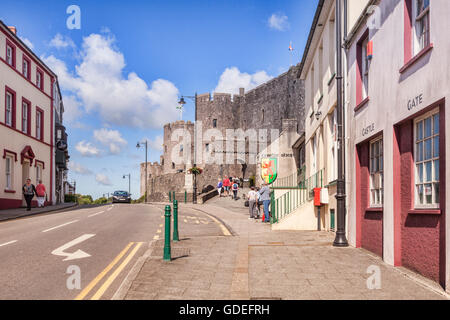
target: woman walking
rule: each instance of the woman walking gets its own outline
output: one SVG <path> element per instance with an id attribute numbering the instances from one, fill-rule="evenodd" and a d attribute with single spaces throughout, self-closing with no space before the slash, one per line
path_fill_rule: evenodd
<path id="1" fill-rule="evenodd" d="M 42 180 L 39 180 L 39 182 L 37 186 L 36 187 L 36 191 L 38 203 L 38 207 L 44 207 L 45 205 L 46 190 L 45 186 L 42 182 Z"/>
<path id="2" fill-rule="evenodd" d="M 31 183 L 31 179 L 27 179 L 26 182 L 23 187 L 23 192 L 27 206 L 27 211 L 31 211 L 31 203 L 33 198 L 36 193 L 36 189 L 34 185 Z"/>
<path id="3" fill-rule="evenodd" d="M 220 198 L 222 195 L 221 196 L 223 185 L 222 179 L 219 179 L 218 181 L 217 190 Z"/>

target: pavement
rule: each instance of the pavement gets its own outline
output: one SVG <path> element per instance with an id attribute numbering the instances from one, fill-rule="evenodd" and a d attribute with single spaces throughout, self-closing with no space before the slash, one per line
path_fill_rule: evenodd
<path id="1" fill-rule="evenodd" d="M 166 263 L 162 259 L 164 242 L 161 234 L 155 236 L 148 249 L 135 265 L 114 295 L 113 299 L 142 300 L 334 300 L 439 300 L 449 298 L 439 285 L 412 272 L 402 268 L 395 268 L 384 263 L 381 259 L 362 249 L 333 247 L 334 233 L 311 231 L 272 231 L 270 225 L 257 221 L 248 219 L 248 208 L 243 207 L 243 200 L 234 201 L 229 198 L 215 198 L 202 205 L 180 204 L 179 217 L 181 242 L 172 243 L 172 261 Z M 148 205 L 163 211 L 164 204 Z"/>
<path id="2" fill-rule="evenodd" d="M 63 204 L 48 206 L 40 208 L 32 208 L 31 211 L 27 211 L 26 208 L 9 209 L 5 210 L 0 210 L 0 221 L 4 221 L 14 219 L 31 216 L 46 213 L 53 212 L 75 207 L 78 204 L 74 203 L 63 203 Z"/>

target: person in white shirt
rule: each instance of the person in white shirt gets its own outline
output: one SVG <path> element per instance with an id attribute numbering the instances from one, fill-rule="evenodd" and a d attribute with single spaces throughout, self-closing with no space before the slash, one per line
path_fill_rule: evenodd
<path id="1" fill-rule="evenodd" d="M 258 196 L 256 192 L 254 187 L 251 187 L 251 189 L 248 194 L 249 208 L 250 218 L 248 219 L 253 219 L 257 217 L 257 206 Z"/>

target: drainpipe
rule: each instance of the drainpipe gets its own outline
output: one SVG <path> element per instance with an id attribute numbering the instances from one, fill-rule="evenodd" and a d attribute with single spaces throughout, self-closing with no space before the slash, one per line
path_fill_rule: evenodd
<path id="1" fill-rule="evenodd" d="M 333 245 L 337 247 L 348 247 L 348 242 L 346 238 L 346 227 L 345 223 L 346 217 L 346 213 L 345 174 L 344 134 L 343 119 L 344 112 L 343 103 L 343 96 L 342 91 L 343 87 L 342 56 L 342 25 L 341 0 L 336 0 L 336 38 L 337 60 L 337 74 L 336 78 L 337 82 L 337 107 L 338 141 L 338 168 L 337 191 L 336 197 L 337 201 L 337 227 L 336 236 Z"/>

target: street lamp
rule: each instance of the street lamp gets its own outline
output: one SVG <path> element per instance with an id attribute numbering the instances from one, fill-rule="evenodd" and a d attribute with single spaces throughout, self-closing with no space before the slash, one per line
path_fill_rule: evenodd
<path id="1" fill-rule="evenodd" d="M 194 168 L 197 168 L 197 148 L 196 144 L 197 140 L 197 94 L 196 92 L 195 96 L 181 96 L 179 103 L 179 105 L 183 107 L 186 103 L 185 98 L 191 99 L 195 104 L 195 113 L 194 134 Z M 197 204 L 197 172 L 196 170 L 192 173 L 194 174 L 193 189 L 193 204 Z"/>
<path id="2" fill-rule="evenodd" d="M 140 149 L 141 147 L 141 145 L 145 145 L 145 180 L 144 178 L 145 184 L 145 203 L 147 203 L 147 177 L 148 179 L 147 171 L 148 147 L 148 141 L 146 140 L 143 142 L 138 142 L 136 146 L 137 149 Z"/>
<path id="3" fill-rule="evenodd" d="M 131 195 L 131 181 L 130 183 L 131 179 L 131 174 L 126 174 L 128 175 L 123 175 L 123 179 L 125 179 L 127 176 L 129 180 L 129 195 Z"/>

